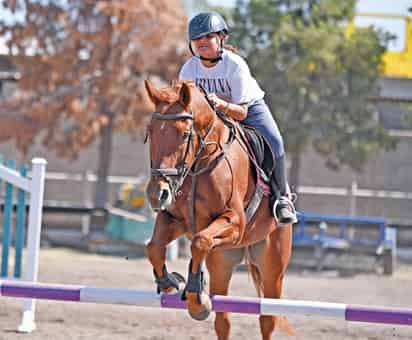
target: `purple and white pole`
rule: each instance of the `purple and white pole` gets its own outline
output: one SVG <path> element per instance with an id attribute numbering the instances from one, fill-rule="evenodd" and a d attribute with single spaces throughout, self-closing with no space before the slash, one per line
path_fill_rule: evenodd
<path id="1" fill-rule="evenodd" d="M 350 305 L 338 303 L 260 298 L 251 298 L 214 295 L 212 299 L 212 310 L 217 311 L 223 311 L 248 314 L 275 315 L 289 315 L 294 314 L 310 316 L 318 316 L 339 318 L 348 321 L 391 324 L 412 325 L 412 309 L 400 308 L 390 308 L 370 306 Z M 98 288 L 76 285 L 69 285 L 36 283 L 17 281 L 0 281 L 0 296 L 19 298 L 30 298 L 50 300 L 82 302 L 109 304 L 131 305 L 143 307 L 168 308 L 186 309 L 186 303 L 180 299 L 180 295 L 157 294 L 152 292 L 124 289 L 108 288 Z"/>

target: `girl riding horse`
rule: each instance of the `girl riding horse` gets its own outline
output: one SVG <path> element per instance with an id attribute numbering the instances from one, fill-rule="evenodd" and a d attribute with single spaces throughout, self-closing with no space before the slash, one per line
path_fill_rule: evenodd
<path id="1" fill-rule="evenodd" d="M 225 21 L 218 13 L 210 12 L 197 14 L 190 22 L 188 30 L 189 40 L 189 48 L 193 55 L 182 67 L 179 76 L 180 80 L 192 80 L 199 86 L 203 87 L 208 93 L 208 99 L 215 108 L 233 119 L 255 128 L 266 138 L 270 145 L 275 158 L 275 168 L 272 174 L 272 180 L 276 185 L 277 191 L 270 201 L 272 207 L 273 215 L 277 220 L 279 226 L 297 222 L 295 209 L 290 196 L 289 187 L 287 183 L 284 143 L 276 123 L 269 109 L 264 100 L 264 93 L 252 75 L 246 62 L 238 55 L 233 52 L 233 48 L 224 44 L 228 34 L 228 27 Z"/>

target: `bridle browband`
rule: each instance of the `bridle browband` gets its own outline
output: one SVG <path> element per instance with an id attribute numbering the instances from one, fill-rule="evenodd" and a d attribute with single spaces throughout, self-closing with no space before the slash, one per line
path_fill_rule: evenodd
<path id="1" fill-rule="evenodd" d="M 158 112 L 154 112 L 151 117 L 157 120 L 174 120 L 185 119 L 189 119 L 193 120 L 194 118 L 194 117 L 191 111 L 190 113 L 184 112 L 173 114 L 162 114 Z"/>

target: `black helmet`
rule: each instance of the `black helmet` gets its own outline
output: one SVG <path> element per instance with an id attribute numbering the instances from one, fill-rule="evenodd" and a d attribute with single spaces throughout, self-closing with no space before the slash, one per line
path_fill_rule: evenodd
<path id="1" fill-rule="evenodd" d="M 215 33 L 223 31 L 226 35 L 228 32 L 228 27 L 225 21 L 219 13 L 213 12 L 204 12 L 198 14 L 190 20 L 189 26 L 188 30 L 189 40 L 197 39 L 210 33 Z"/>

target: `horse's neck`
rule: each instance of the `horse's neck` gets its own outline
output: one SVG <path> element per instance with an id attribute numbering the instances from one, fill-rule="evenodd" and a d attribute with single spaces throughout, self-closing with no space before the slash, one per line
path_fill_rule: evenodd
<path id="1" fill-rule="evenodd" d="M 217 116 L 217 114 L 215 114 L 214 119 L 214 130 L 212 135 L 213 139 L 216 143 L 222 147 L 227 143 L 229 137 L 230 131 L 229 127 L 224 123 L 222 119 Z"/>

